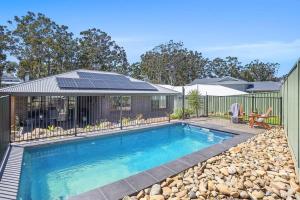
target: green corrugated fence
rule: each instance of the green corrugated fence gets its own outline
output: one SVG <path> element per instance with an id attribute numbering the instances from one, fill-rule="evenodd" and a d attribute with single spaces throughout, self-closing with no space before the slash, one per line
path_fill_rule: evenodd
<path id="1" fill-rule="evenodd" d="M 300 159 L 299 161 L 300 153 L 300 147 L 299 142 L 300 144 L 299 127 L 300 119 L 299 115 L 300 111 L 300 96 L 299 98 L 300 90 L 300 85 L 299 87 L 300 81 L 300 59 L 298 61 L 285 79 L 282 89 L 283 103 L 283 123 L 285 132 L 295 160 L 296 167 L 298 174 L 299 178 L 299 173 Z"/>
<path id="2" fill-rule="evenodd" d="M 282 119 L 282 100 L 281 93 L 277 92 L 273 92 L 271 93 L 256 93 L 244 95 L 230 96 L 208 96 L 208 116 L 214 116 L 226 118 L 230 118 L 229 111 L 230 113 L 230 108 L 232 104 L 237 103 L 242 106 L 245 113 L 245 121 L 248 121 L 250 113 L 254 112 L 260 114 L 264 114 L 268 109 L 269 107 L 273 108 L 269 118 L 264 122 L 274 125 L 281 125 Z"/>
<path id="3" fill-rule="evenodd" d="M 200 108 L 198 112 L 200 116 L 212 116 L 230 119 L 231 116 L 229 115 L 230 109 L 232 104 L 237 103 L 243 107 L 243 111 L 245 112 L 245 116 L 244 120 L 247 121 L 249 120 L 249 116 L 251 113 L 264 114 L 268 109 L 269 107 L 273 108 L 269 118 L 265 120 L 266 123 L 274 125 L 282 125 L 282 99 L 281 92 L 267 92 L 265 93 L 255 93 L 243 95 L 229 96 L 200 96 L 199 100 L 201 104 Z M 177 97 L 174 109 L 182 109 L 182 97 Z M 188 103 L 188 95 L 185 96 L 184 107 L 186 109 L 191 109 L 191 107 Z M 195 116 L 195 113 L 192 113 L 192 116 Z"/>

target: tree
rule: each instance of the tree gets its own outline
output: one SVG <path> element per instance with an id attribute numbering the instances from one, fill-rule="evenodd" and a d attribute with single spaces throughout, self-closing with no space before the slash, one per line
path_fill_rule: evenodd
<path id="1" fill-rule="evenodd" d="M 146 75 L 153 83 L 163 84 L 180 85 L 184 85 L 199 77 L 204 77 L 206 72 L 205 68 L 207 63 L 208 63 L 208 59 L 202 57 L 202 54 L 196 51 L 190 51 L 184 47 L 183 42 L 175 42 L 171 40 L 168 43 L 159 45 L 147 52 L 141 56 L 141 66 L 142 74 Z"/>
<path id="2" fill-rule="evenodd" d="M 3 74 L 5 71 L 9 73 L 14 71 L 17 69 L 17 65 L 15 62 L 11 62 L 7 60 L 7 53 L 11 48 L 12 40 L 10 35 L 10 31 L 8 30 L 6 26 L 0 26 L 0 88 L 1 86 L 2 78 Z"/>
<path id="3" fill-rule="evenodd" d="M 193 111 L 194 110 L 196 112 L 196 116 L 199 117 L 199 111 L 201 104 L 200 99 L 200 95 L 197 89 L 190 91 L 188 95 L 188 103 L 191 107 Z"/>
<path id="4" fill-rule="evenodd" d="M 78 64 L 80 68 L 99 70 L 106 71 L 113 71 L 124 74 L 127 74 L 128 70 L 128 63 L 125 51 L 122 47 L 118 46 L 115 41 L 112 41 L 110 36 L 106 33 L 98 29 L 92 28 L 94 29 L 89 29 L 80 33 L 81 37 L 79 41 Z"/>
<path id="5" fill-rule="evenodd" d="M 211 69 L 207 72 L 209 73 L 208 76 L 211 77 L 223 77 L 228 76 L 229 72 L 229 70 L 228 70 L 226 61 L 221 58 L 216 58 L 211 61 L 209 61 L 209 69 Z"/>
<path id="6" fill-rule="evenodd" d="M 12 49 L 12 53 L 19 61 L 19 69 L 18 73 L 19 77 L 24 78 L 25 72 L 29 70 L 31 79 L 39 78 L 59 73 L 70 70 L 75 64 L 76 41 L 73 40 L 72 33 L 68 32 L 68 27 L 58 25 L 53 21 L 51 19 L 40 13 L 36 14 L 28 11 L 27 15 L 20 17 L 16 16 L 13 21 L 8 22 L 16 27 L 12 32 L 14 43 L 14 48 Z"/>
<path id="7" fill-rule="evenodd" d="M 240 73 L 243 68 L 243 67 L 240 62 L 239 62 L 237 57 L 233 57 L 229 56 L 224 59 L 220 58 L 216 58 L 211 61 L 209 61 L 208 67 L 207 69 L 208 77 L 218 77 L 223 78 L 221 77 L 229 76 L 237 78 L 239 78 L 241 77 Z"/>
<path id="8" fill-rule="evenodd" d="M 58 74 L 64 72 L 65 72 L 76 69 L 78 60 L 77 56 L 78 52 L 78 48 L 77 39 L 73 39 L 73 33 L 68 32 L 68 27 L 63 25 L 62 26 L 58 26 L 55 28 L 55 32 L 53 36 L 54 40 L 52 48 L 53 50 L 51 55 L 52 59 L 52 61 L 49 65 L 51 69 L 50 70 L 51 74 Z"/>
<path id="9" fill-rule="evenodd" d="M 242 78 L 248 81 L 271 81 L 276 80 L 276 76 L 279 66 L 279 64 L 277 63 L 268 63 L 270 62 L 265 63 L 258 60 L 253 60 L 255 61 L 252 61 L 248 64 L 246 64 L 244 69 L 241 73 Z"/>
<path id="10" fill-rule="evenodd" d="M 242 67 L 241 62 L 239 62 L 237 57 L 233 57 L 229 56 L 227 57 L 226 58 L 226 63 L 228 71 L 227 77 L 228 76 L 230 76 L 236 78 L 241 78 L 241 72 L 243 69 L 243 65 Z"/>
<path id="11" fill-rule="evenodd" d="M 128 74 L 129 76 L 137 79 L 142 80 L 145 78 L 142 73 L 141 67 L 139 62 L 134 62 L 136 63 L 131 64 L 129 68 Z"/>

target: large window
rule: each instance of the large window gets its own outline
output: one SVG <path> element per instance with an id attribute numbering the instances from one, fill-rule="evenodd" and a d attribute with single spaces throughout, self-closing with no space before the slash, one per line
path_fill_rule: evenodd
<path id="1" fill-rule="evenodd" d="M 68 109 L 69 98 L 61 96 L 37 96 L 33 97 L 28 97 L 27 101 L 27 105 L 28 117 L 31 118 L 35 118 L 41 120 L 52 120 L 63 121 L 67 119 Z M 75 97 L 70 97 L 70 98 L 74 98 Z"/>
<path id="2" fill-rule="evenodd" d="M 151 100 L 151 104 L 152 110 L 166 109 L 167 107 L 167 97 L 165 96 L 152 96 Z"/>
<path id="3" fill-rule="evenodd" d="M 121 109 L 121 98 L 118 96 L 112 96 L 110 97 L 111 103 L 111 111 L 120 111 Z M 131 96 L 122 96 L 122 111 L 130 111 L 131 109 Z"/>

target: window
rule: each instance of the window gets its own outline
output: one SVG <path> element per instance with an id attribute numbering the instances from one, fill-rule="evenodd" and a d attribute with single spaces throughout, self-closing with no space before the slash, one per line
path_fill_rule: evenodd
<path id="1" fill-rule="evenodd" d="M 67 115 L 68 107 L 68 99 L 67 97 L 59 96 L 38 96 L 34 97 L 28 97 L 27 102 L 27 109 L 29 113 L 29 117 L 33 118 L 46 119 L 53 119 L 62 121 L 66 119 Z"/>
<path id="2" fill-rule="evenodd" d="M 112 96 L 111 99 L 111 111 L 120 111 L 121 109 L 121 100 L 119 96 Z M 122 96 L 122 111 L 130 111 L 131 109 L 131 96 Z"/>
<path id="3" fill-rule="evenodd" d="M 151 104 L 152 110 L 166 109 L 167 107 L 167 97 L 165 96 L 152 96 L 151 100 Z"/>

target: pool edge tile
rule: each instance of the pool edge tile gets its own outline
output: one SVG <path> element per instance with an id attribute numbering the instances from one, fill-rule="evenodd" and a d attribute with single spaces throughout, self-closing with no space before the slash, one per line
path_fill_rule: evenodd
<path id="1" fill-rule="evenodd" d="M 179 159 L 173 161 L 165 164 L 163 165 L 166 166 L 169 170 L 170 168 L 173 172 L 174 170 L 174 174 L 177 174 L 181 172 L 190 167 L 190 164 L 189 164 L 184 161 L 180 161 L 180 157 Z"/>
<path id="2" fill-rule="evenodd" d="M 127 183 L 137 191 L 138 191 L 144 188 L 149 186 L 158 181 L 155 177 L 145 171 L 137 174 L 124 179 Z"/>
<path id="3" fill-rule="evenodd" d="M 132 194 L 137 192 L 137 190 L 133 188 L 133 186 L 127 183 L 126 179 L 122 179 L 122 180 L 117 181 L 107 185 L 106 185 L 96 189 L 99 190 L 104 193 L 103 194 L 107 200 L 113 200 L 123 198 L 124 196 Z"/>
<path id="4" fill-rule="evenodd" d="M 174 175 L 176 172 L 170 169 L 164 165 L 162 165 L 157 167 L 144 171 L 146 172 L 144 173 L 146 173 L 152 176 L 157 181 L 154 183 L 159 182 L 169 177 Z"/>

